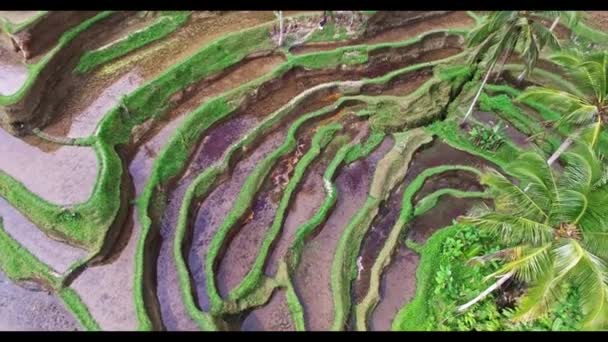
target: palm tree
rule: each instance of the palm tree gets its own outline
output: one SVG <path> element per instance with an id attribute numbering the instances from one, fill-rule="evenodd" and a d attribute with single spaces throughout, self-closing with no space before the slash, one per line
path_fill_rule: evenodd
<path id="1" fill-rule="evenodd" d="M 608 119 L 608 52 L 604 51 L 587 54 L 575 50 L 556 54 L 551 57 L 556 63 L 564 67 L 569 73 L 574 84 L 579 91 L 575 93 L 543 87 L 531 87 L 519 96 L 519 100 L 531 99 L 563 113 L 562 117 L 555 122 L 555 126 L 570 125 L 577 128 L 573 135 L 567 138 L 553 155 L 547 161 L 550 166 L 572 143 L 574 139 L 588 129 L 593 127 L 593 136 L 598 137 L 601 130 Z"/>
<path id="2" fill-rule="evenodd" d="M 495 209 L 482 208 L 480 213 L 463 218 L 461 222 L 485 229 L 494 234 L 499 242 L 508 247 L 494 254 L 482 257 L 481 260 L 502 259 L 506 263 L 485 279 L 499 278 L 495 283 L 473 300 L 459 307 L 458 311 L 462 312 L 476 303 L 511 277 L 515 277 L 531 286 L 519 302 L 514 320 L 530 320 L 536 318 L 551 309 L 552 305 L 564 295 L 564 284 L 568 282 L 578 287 L 583 296 L 584 327 L 589 329 L 608 328 L 608 267 L 606 263 L 608 256 L 608 211 L 604 208 L 608 197 L 608 169 L 592 143 L 582 143 L 565 155 L 567 163 L 563 171 L 559 174 L 547 164 L 541 154 L 534 152 L 525 153 L 504 169 L 519 180 L 519 184 L 514 184 L 494 169 L 484 173 L 481 180 L 494 196 Z"/>
<path id="3" fill-rule="evenodd" d="M 484 54 L 490 64 L 480 87 L 462 121 L 464 123 L 472 112 L 475 105 L 491 73 L 499 60 L 502 67 L 510 56 L 516 51 L 525 62 L 524 77 L 528 75 L 535 66 L 542 50 L 547 45 L 553 48 L 560 48 L 559 42 L 553 31 L 559 17 L 566 16 L 572 21 L 572 16 L 569 12 L 559 11 L 497 11 L 490 15 L 483 24 L 471 31 L 468 37 L 468 47 L 475 47 L 470 63 L 477 62 Z M 546 27 L 541 22 L 546 18 L 556 18 L 550 30 Z"/>

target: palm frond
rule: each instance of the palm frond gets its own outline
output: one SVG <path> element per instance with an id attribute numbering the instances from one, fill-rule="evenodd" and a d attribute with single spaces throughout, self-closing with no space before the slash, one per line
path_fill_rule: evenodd
<path id="1" fill-rule="evenodd" d="M 494 213 L 489 213 L 482 216 L 476 217 L 465 217 L 461 219 L 462 223 L 471 225 L 479 228 L 488 230 L 492 234 L 497 236 L 498 240 L 508 245 L 521 244 L 528 244 L 534 246 L 541 246 L 553 240 L 553 228 L 546 224 L 521 217 L 510 215 Z"/>

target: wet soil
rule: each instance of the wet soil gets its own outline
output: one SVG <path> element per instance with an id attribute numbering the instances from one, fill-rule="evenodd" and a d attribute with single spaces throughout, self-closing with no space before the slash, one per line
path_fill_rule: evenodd
<path id="1" fill-rule="evenodd" d="M 426 20 L 413 23 L 405 26 L 389 28 L 372 36 L 348 41 L 327 43 L 311 43 L 295 47 L 290 51 L 296 55 L 322 51 L 332 50 L 344 46 L 364 44 L 377 44 L 403 41 L 417 36 L 428 31 L 446 28 L 464 28 L 474 25 L 474 20 L 463 11 L 453 11 L 455 12 L 445 15 L 431 18 Z"/>
<path id="2" fill-rule="evenodd" d="M 274 20 L 276 16 L 270 11 L 226 11 L 220 14 L 207 11 L 195 11 L 187 23 L 165 38 L 151 43 L 134 52 L 122 57 L 103 67 L 96 73 L 100 76 L 117 73 L 123 73 L 136 65 L 141 68 L 143 78 L 151 79 L 174 64 L 179 62 L 192 55 L 202 48 L 203 46 L 228 33 L 241 30 Z"/>
<path id="3" fill-rule="evenodd" d="M 26 65 L 20 60 L 18 55 L 0 46 L 0 95 L 11 95 L 17 92 L 24 84 L 29 74 Z"/>
<path id="4" fill-rule="evenodd" d="M 215 233 L 234 204 L 234 200 L 240 191 L 247 177 L 259 162 L 279 146 L 282 142 L 283 131 L 274 131 L 261 144 L 243 159 L 235 164 L 229 178 L 220 184 L 199 204 L 193 226 L 193 237 L 188 262 L 196 290 L 199 305 L 205 312 L 210 308 L 206 289 L 207 285 L 205 270 L 205 260 L 207 256 L 208 247 Z M 222 277 L 218 276 L 218 283 L 221 292 Z M 254 251 L 247 251 L 254 254 Z"/>
<path id="5" fill-rule="evenodd" d="M 56 136 L 64 136 L 73 138 L 86 137 L 94 134 L 99 122 L 111 109 L 117 105 L 122 97 L 133 91 L 143 84 L 144 80 L 140 75 L 137 69 L 135 69 L 123 75 L 105 88 L 101 88 L 96 87 L 90 88 L 85 87 L 82 92 L 79 92 L 67 100 L 62 112 L 54 122 L 43 130 L 45 133 Z"/>
<path id="6" fill-rule="evenodd" d="M 418 243 L 424 243 L 434 232 L 443 227 L 450 225 L 458 216 L 464 215 L 477 203 L 481 201 L 477 199 L 461 198 L 453 197 L 449 195 L 443 195 L 438 201 L 436 206 L 423 215 L 416 217 L 410 222 L 408 232 L 408 237 Z"/>
<path id="7" fill-rule="evenodd" d="M 72 331 L 81 330 L 80 325 L 73 316 L 64 306 L 61 300 L 55 296 L 45 291 L 38 291 L 28 290 L 13 283 L 6 277 L 4 273 L 0 272 L 0 331 Z"/>
<path id="8" fill-rule="evenodd" d="M 281 230 L 281 236 L 272 251 L 266 264 L 265 273 L 269 276 L 275 275 L 278 267 L 279 260 L 285 257 L 286 253 L 292 242 L 298 228 L 312 217 L 320 207 L 324 200 L 326 195 L 324 185 L 323 176 L 327 167 L 337 152 L 338 146 L 334 144 L 330 144 L 311 165 L 294 193 Z M 369 134 L 369 127 L 365 124 L 355 123 L 351 129 L 354 142 Z"/>
<path id="9" fill-rule="evenodd" d="M 64 146 L 52 152 L 46 152 L 34 146 L 29 145 L 19 138 L 11 135 L 4 130 L 0 128 L 0 169 L 4 171 L 22 183 L 31 191 L 46 200 L 59 205 L 67 205 L 85 202 L 90 196 L 97 178 L 98 162 L 94 149 L 89 147 Z"/>
<path id="10" fill-rule="evenodd" d="M 292 321 L 286 299 L 285 292 L 284 290 L 280 290 L 274 292 L 269 302 L 265 305 L 252 311 L 247 315 L 242 324 L 241 329 L 243 331 L 294 331 L 295 327 Z"/>
<path id="11" fill-rule="evenodd" d="M 416 279 L 415 275 L 419 260 L 419 256 L 414 252 L 402 245 L 393 256 L 390 266 L 386 269 L 381 278 L 380 295 L 381 299 L 370 317 L 370 330 L 375 331 L 389 331 L 391 328 L 391 324 L 395 316 L 405 303 L 412 299 L 415 294 L 416 284 Z"/>
<path id="12" fill-rule="evenodd" d="M 45 234 L 5 200 L 0 197 L 0 216 L 3 220 L 3 226 L 5 230 L 9 235 L 41 261 L 49 266 L 58 273 L 63 273 L 75 262 L 87 255 L 86 251 L 49 238 Z"/>
<path id="13" fill-rule="evenodd" d="M 608 32 L 608 11 L 585 11 L 586 17 L 587 17 L 586 22 L 588 25 L 596 29 L 606 32 Z"/>
<path id="14" fill-rule="evenodd" d="M 134 258 L 141 227 L 139 220 L 139 214 L 134 205 L 130 205 L 130 217 L 125 224 L 118 241 L 114 248 L 114 256 L 101 265 L 88 268 L 81 273 L 71 285 L 78 293 L 100 325 L 103 330 L 135 330 L 137 326 L 136 314 L 133 299 Z M 164 127 L 152 137 L 138 146 L 129 165 L 129 169 L 136 198 L 140 195 L 150 174 L 155 157 L 168 140 L 171 134 L 182 120 L 177 119 Z"/>
<path id="15" fill-rule="evenodd" d="M 367 197 L 370 184 L 376 164 L 391 148 L 393 143 L 392 139 L 386 138 L 382 144 L 367 158 L 357 161 L 341 170 L 335 181 L 338 197 L 336 204 L 327 220 L 315 236 L 311 238 L 303 248 L 300 265 L 296 269 L 294 280 L 294 286 L 304 308 L 308 330 L 326 330 L 330 327 L 333 320 L 333 303 L 330 282 L 331 266 L 338 241 L 343 230 L 354 215 L 364 203 Z"/>

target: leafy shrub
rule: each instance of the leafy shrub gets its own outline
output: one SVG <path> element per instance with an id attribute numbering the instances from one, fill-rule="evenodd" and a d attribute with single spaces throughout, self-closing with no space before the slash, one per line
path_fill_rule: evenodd
<path id="1" fill-rule="evenodd" d="M 503 144 L 505 140 L 502 131 L 502 122 L 492 128 L 487 127 L 482 125 L 475 125 L 469 132 L 469 137 L 472 142 L 477 146 L 485 150 L 491 151 L 495 151 Z"/>

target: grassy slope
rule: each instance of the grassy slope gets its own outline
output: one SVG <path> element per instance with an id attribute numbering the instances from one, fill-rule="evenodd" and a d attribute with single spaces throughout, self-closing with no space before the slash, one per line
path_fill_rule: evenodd
<path id="1" fill-rule="evenodd" d="M 76 73 L 86 73 L 102 65 L 136 50 L 146 45 L 163 38 L 170 34 L 187 22 L 191 12 L 185 11 L 169 15 L 161 16 L 151 25 L 141 30 L 136 31 L 121 39 L 108 45 L 96 50 L 86 52 L 81 58 L 75 69 Z"/>

